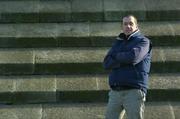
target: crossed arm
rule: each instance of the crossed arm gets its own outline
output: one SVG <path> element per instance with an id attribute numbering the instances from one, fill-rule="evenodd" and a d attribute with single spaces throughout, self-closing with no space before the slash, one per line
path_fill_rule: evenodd
<path id="1" fill-rule="evenodd" d="M 123 65 L 130 64 L 135 65 L 142 61 L 145 56 L 148 52 L 149 51 L 149 47 L 150 43 L 149 40 L 143 39 L 132 48 L 128 51 L 122 51 L 114 52 L 111 47 L 111 49 L 105 57 L 103 63 L 104 68 L 106 69 L 110 69 L 117 68 Z"/>

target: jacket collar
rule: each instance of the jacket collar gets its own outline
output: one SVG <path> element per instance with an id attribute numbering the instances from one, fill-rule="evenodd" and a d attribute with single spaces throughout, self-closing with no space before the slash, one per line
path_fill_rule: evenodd
<path id="1" fill-rule="evenodd" d="M 124 33 L 122 33 L 115 39 L 120 40 L 128 40 L 132 37 L 136 37 L 135 36 L 140 34 L 139 28 L 138 30 L 137 30 L 133 33 L 127 37 Z"/>

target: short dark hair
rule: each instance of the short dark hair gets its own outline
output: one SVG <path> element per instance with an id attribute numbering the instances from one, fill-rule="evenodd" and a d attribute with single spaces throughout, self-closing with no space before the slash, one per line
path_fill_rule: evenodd
<path id="1" fill-rule="evenodd" d="M 131 15 L 127 15 L 123 17 L 123 19 L 127 17 L 133 17 L 136 24 L 139 24 L 137 22 L 137 18 L 133 15 L 129 14 Z"/>

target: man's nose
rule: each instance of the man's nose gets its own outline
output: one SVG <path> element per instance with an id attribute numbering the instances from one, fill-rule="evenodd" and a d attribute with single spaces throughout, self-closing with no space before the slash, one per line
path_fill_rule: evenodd
<path id="1" fill-rule="evenodd" d="M 131 27 L 131 25 L 129 24 L 126 26 Z"/>
<path id="2" fill-rule="evenodd" d="M 128 24 L 125 26 L 128 28 L 132 27 Z"/>

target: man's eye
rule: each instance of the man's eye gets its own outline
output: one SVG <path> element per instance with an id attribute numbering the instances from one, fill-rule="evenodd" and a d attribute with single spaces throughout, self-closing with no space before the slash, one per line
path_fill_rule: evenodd
<path id="1" fill-rule="evenodd" d="M 129 23 L 124 23 L 125 26 L 130 25 L 131 26 L 135 25 L 131 22 Z"/>
<path id="2" fill-rule="evenodd" d="M 130 26 L 133 26 L 133 23 L 132 22 L 128 24 L 132 25 Z"/>

